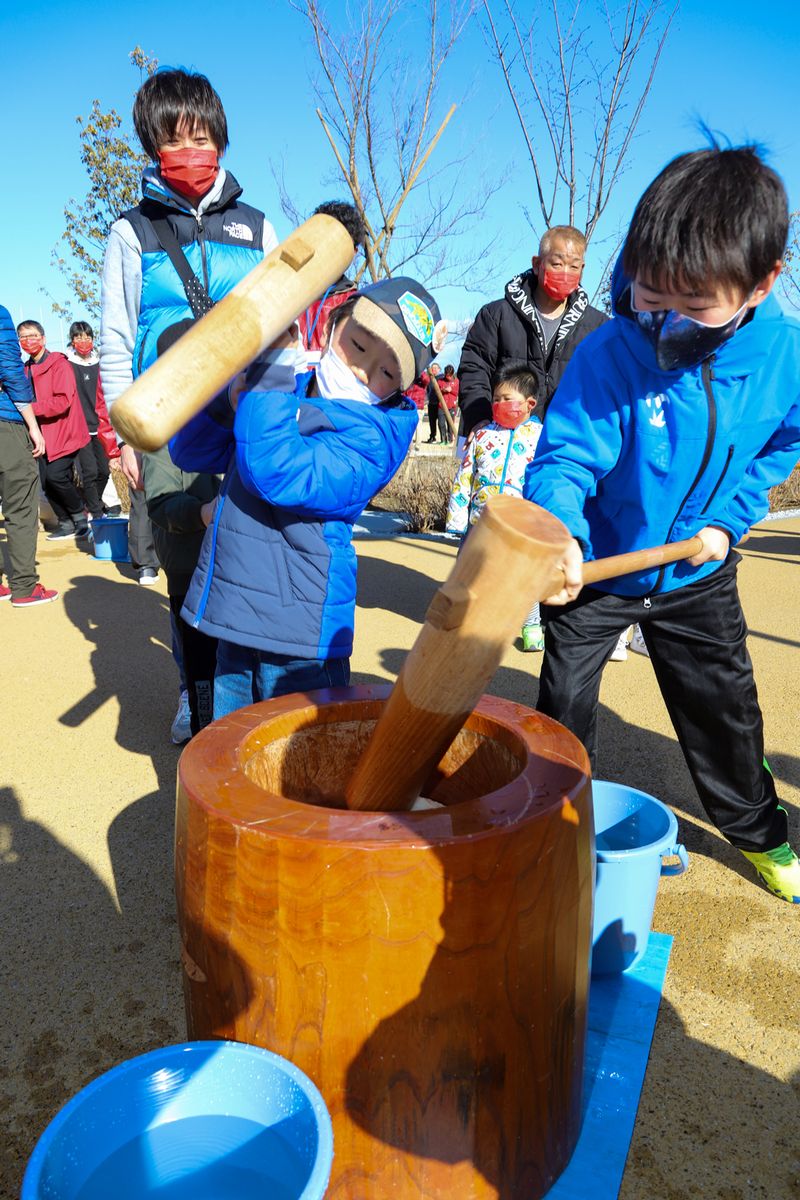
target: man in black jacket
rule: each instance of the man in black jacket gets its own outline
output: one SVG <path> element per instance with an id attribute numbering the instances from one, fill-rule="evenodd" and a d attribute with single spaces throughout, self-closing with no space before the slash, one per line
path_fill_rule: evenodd
<path id="1" fill-rule="evenodd" d="M 609 318 L 591 306 L 580 282 L 585 259 L 586 241 L 582 233 L 572 226 L 556 226 L 546 232 L 530 269 L 512 279 L 506 286 L 504 298 L 487 304 L 480 309 L 468 334 L 462 352 L 459 371 L 461 408 L 466 435 L 491 419 L 491 400 L 494 377 L 508 362 L 523 363 L 536 376 L 539 387 L 538 416 L 543 417 L 572 353 L 579 342 Z"/>

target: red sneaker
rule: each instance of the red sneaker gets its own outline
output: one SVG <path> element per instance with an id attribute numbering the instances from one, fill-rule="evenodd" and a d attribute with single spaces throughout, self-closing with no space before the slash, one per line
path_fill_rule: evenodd
<path id="1" fill-rule="evenodd" d="M 58 590 L 46 590 L 40 582 L 35 587 L 30 596 L 16 599 L 12 598 L 11 603 L 12 607 L 27 607 L 50 602 L 58 598 L 59 594 Z"/>
<path id="2" fill-rule="evenodd" d="M 7 600 L 11 599 L 11 589 L 1 584 L 0 585 L 0 601 Z"/>

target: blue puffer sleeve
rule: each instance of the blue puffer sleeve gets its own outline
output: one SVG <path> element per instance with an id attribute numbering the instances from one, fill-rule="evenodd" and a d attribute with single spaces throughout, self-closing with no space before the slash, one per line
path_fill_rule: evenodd
<path id="1" fill-rule="evenodd" d="M 615 466 L 620 454 L 622 437 L 620 413 L 609 385 L 594 355 L 594 362 L 583 347 L 579 346 L 569 364 L 549 408 L 533 461 L 527 469 L 524 485 L 524 496 L 559 518 L 574 537 L 584 545 L 585 557 L 592 557 L 590 529 L 583 512 L 586 499 L 599 480 Z"/>
<path id="2" fill-rule="evenodd" d="M 169 441 L 169 453 L 174 463 L 183 471 L 217 474 L 224 473 L 228 466 L 234 449 L 233 412 L 226 392 L 219 394 L 209 405 L 190 421 Z"/>
<path id="3" fill-rule="evenodd" d="M 373 496 L 390 480 L 404 459 L 417 425 L 417 411 L 376 407 L 336 401 L 315 401 L 334 427 L 305 437 L 297 426 L 298 400 L 296 395 L 272 391 L 250 391 L 241 395 L 235 421 L 237 464 L 244 487 L 275 506 L 313 518 L 354 520 Z"/>
<path id="4" fill-rule="evenodd" d="M 6 307 L 0 306 L 0 385 L 14 405 L 18 408 L 31 404 L 33 396 L 30 384 L 25 374 L 20 355 L 20 348 L 14 323 Z"/>
<path id="5" fill-rule="evenodd" d="M 719 512 L 712 511 L 707 514 L 707 524 L 723 529 L 731 535 L 731 545 L 736 545 L 744 536 L 751 526 L 763 518 L 769 510 L 769 489 L 787 479 L 800 459 L 800 400 L 798 400 L 779 427 L 750 465 L 734 498 Z"/>

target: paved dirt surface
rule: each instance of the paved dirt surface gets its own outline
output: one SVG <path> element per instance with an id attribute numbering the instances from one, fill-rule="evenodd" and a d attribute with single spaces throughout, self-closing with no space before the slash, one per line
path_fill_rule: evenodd
<path id="1" fill-rule="evenodd" d="M 63 591 L 60 601 L 23 612 L 0 604 L 3 673 L 0 775 L 0 976 L 2 984 L 0 1039 L 0 1198 L 17 1197 L 24 1165 L 40 1132 L 63 1103 L 86 1082 L 122 1059 L 185 1037 L 171 870 L 175 766 L 179 752 L 168 739 L 177 698 L 165 589 L 137 587 L 129 568 L 101 562 L 75 548 L 39 540 L 42 581 Z M 676 938 L 621 1195 L 623 1200 L 701 1197 L 716 1200 L 784 1200 L 800 1194 L 800 1022 L 799 907 L 782 904 L 753 883 L 748 864 L 709 827 L 700 809 L 646 659 L 632 654 L 627 662 L 608 665 L 603 683 L 600 776 L 647 790 L 674 807 L 692 862 L 686 876 L 661 881 L 654 925 Z M 765 523 L 745 546 L 740 579 L 766 727 L 767 753 L 789 813 L 795 844 L 800 840 L 800 645 L 797 598 L 800 581 L 800 521 Z M 405 538 L 360 541 L 360 604 L 353 682 L 393 679 L 438 583 L 447 576 L 455 550 L 445 541 Z M 510 648 L 491 690 L 533 705 L 540 658 Z"/>

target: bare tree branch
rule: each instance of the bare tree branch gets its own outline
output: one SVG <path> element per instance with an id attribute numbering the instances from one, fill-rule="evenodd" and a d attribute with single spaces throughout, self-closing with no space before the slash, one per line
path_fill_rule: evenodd
<path id="1" fill-rule="evenodd" d="M 582 10 L 581 0 L 504 0 L 502 17 L 494 17 L 490 0 L 482 0 L 487 25 L 485 31 L 516 115 L 532 170 L 545 229 L 556 223 L 576 224 L 578 210 L 585 210 L 585 235 L 589 241 L 623 172 L 680 0 L 627 0 L 612 10 L 606 0 L 599 12 Z M 520 9 L 524 9 L 527 25 L 520 19 Z"/>
<path id="2" fill-rule="evenodd" d="M 429 283 L 438 272 L 451 277 L 461 269 L 448 245 L 458 233 L 477 223 L 500 180 L 485 187 L 482 180 L 475 185 L 475 198 L 466 196 L 458 159 L 437 159 L 433 169 L 430 162 L 457 108 L 454 103 L 443 113 L 438 99 L 443 70 L 472 15 L 475 0 L 425 0 L 367 0 L 347 8 L 324 4 L 322 0 L 288 0 L 308 23 L 319 70 L 313 83 L 319 118 L 339 172 L 367 229 L 366 255 L 357 275 L 377 279 L 412 265 Z M 425 46 L 422 70 L 419 49 Z"/>

